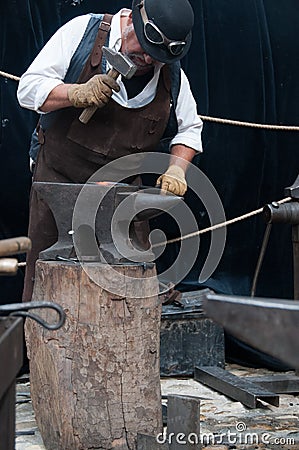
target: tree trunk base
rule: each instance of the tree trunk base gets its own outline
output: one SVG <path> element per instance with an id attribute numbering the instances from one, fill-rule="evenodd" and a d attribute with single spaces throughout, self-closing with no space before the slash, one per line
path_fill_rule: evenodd
<path id="1" fill-rule="evenodd" d="M 31 395 L 37 423 L 47 450 L 67 450 L 110 449 L 127 450 L 136 449 L 137 433 L 156 435 L 162 430 L 159 351 L 161 306 L 156 295 L 142 297 L 146 290 L 146 279 L 148 278 L 151 293 L 154 282 L 158 285 L 154 266 L 145 269 L 142 265 L 124 265 L 112 267 L 124 278 L 136 280 L 132 282 L 138 289 L 138 297 L 126 296 L 127 291 L 132 295 L 133 289 L 124 280 L 122 297 L 109 292 L 90 279 L 80 264 L 46 261 L 38 261 L 36 265 L 36 279 L 32 301 L 56 301 L 63 307 L 67 315 L 66 325 L 58 331 L 47 331 L 31 320 L 26 321 L 25 329 L 30 365 Z M 108 265 L 93 263 L 90 267 L 108 281 L 110 274 Z M 49 321 L 51 312 L 45 312 L 42 317 Z M 139 279 L 144 281 L 141 293 Z M 116 280 L 110 279 L 112 287 Z"/>

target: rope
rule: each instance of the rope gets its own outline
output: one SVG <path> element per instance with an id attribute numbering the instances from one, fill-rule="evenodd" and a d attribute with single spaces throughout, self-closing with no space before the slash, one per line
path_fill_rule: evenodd
<path id="1" fill-rule="evenodd" d="M 0 71 L 0 75 L 6 78 L 11 79 L 17 81 L 21 80 L 20 79 L 20 77 L 15 76 L 2 71 Z"/>
<path id="2" fill-rule="evenodd" d="M 265 124 L 261 124 L 250 122 L 245 122 L 234 120 L 219 118 L 212 117 L 199 115 L 199 116 L 202 120 L 214 122 L 223 124 L 239 126 L 251 127 L 256 128 L 273 130 L 288 131 L 299 131 L 299 126 L 287 126 L 283 125 Z"/>
<path id="3" fill-rule="evenodd" d="M 198 231 L 190 233 L 184 236 L 172 239 L 162 243 L 153 244 L 152 247 L 153 248 L 159 247 L 166 244 L 169 244 L 188 239 L 214 230 L 219 229 L 251 217 L 256 215 L 262 212 L 264 208 L 263 207 L 258 209 L 240 216 L 221 223 L 217 224 L 214 225 Z M 291 200 L 291 197 L 288 197 L 274 203 L 281 204 L 285 203 Z"/>
<path id="4" fill-rule="evenodd" d="M 204 121 L 208 121 L 218 123 L 229 125 L 249 127 L 263 129 L 275 130 L 284 131 L 299 131 L 299 126 L 295 126 L 268 124 L 260 124 L 252 122 L 246 122 L 228 119 L 212 117 L 210 116 L 198 115 L 199 118 Z M 18 81 L 20 80 L 20 77 L 15 76 L 2 71 L 0 71 L 0 76 L 13 80 Z"/>

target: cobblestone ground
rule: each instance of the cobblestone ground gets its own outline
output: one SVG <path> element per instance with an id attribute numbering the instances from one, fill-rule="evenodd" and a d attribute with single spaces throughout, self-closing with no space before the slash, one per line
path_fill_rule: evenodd
<path id="1" fill-rule="evenodd" d="M 299 395 L 280 395 L 280 406 L 276 407 L 263 403 L 256 409 L 250 409 L 243 406 L 240 402 L 234 401 L 202 385 L 191 379 L 180 379 L 169 378 L 161 380 L 162 392 L 164 396 L 168 394 L 194 395 L 201 399 L 201 405 L 200 409 L 201 415 L 201 434 L 207 438 L 203 446 L 204 450 L 252 450 L 256 449 L 271 450 L 299 450 Z M 43 444 L 40 434 L 37 428 L 30 398 L 30 385 L 28 377 L 24 376 L 17 384 L 16 413 L 16 450 L 47 450 Z M 259 375 L 270 375 L 270 371 L 244 369 L 236 366 L 230 366 L 226 368 L 238 376 Z"/>

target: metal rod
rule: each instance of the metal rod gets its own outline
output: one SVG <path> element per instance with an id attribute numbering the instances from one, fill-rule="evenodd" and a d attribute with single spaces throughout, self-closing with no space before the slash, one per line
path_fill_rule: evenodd
<path id="1" fill-rule="evenodd" d="M 259 275 L 264 258 L 268 243 L 270 235 L 272 228 L 272 223 L 268 223 L 265 231 L 261 249 L 260 252 L 256 268 L 253 280 L 251 292 L 251 297 L 255 296 L 256 288 Z"/>
<path id="2" fill-rule="evenodd" d="M 195 367 L 194 378 L 196 381 L 200 382 L 232 399 L 239 401 L 249 408 L 257 408 L 258 400 L 262 400 L 274 406 L 279 406 L 279 396 L 274 393 L 263 388 L 253 383 L 252 383 L 218 367 Z"/>

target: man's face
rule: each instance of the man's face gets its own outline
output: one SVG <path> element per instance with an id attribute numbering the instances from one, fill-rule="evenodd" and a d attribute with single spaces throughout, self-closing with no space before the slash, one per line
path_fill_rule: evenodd
<path id="1" fill-rule="evenodd" d="M 130 58 L 131 61 L 137 66 L 137 70 L 135 75 L 142 75 L 150 71 L 158 62 L 153 59 L 147 54 L 145 53 L 143 49 L 140 45 L 135 32 L 134 29 L 131 15 L 126 18 L 127 20 L 122 29 L 122 41 L 121 52 Z"/>

